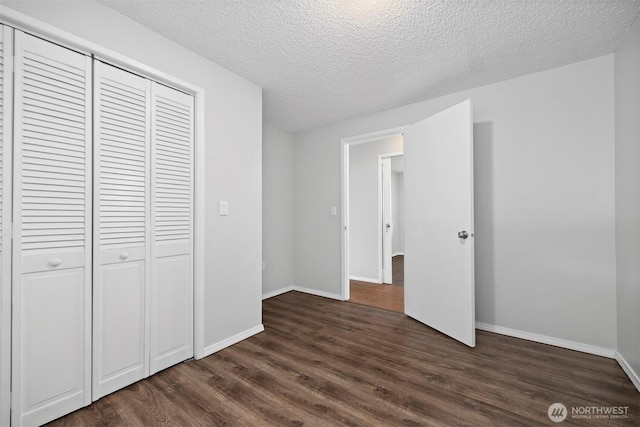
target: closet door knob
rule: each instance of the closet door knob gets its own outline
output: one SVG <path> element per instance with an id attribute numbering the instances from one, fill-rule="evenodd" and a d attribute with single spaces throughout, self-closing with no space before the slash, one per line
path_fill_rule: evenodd
<path id="1" fill-rule="evenodd" d="M 55 258 L 51 258 L 49 262 L 49 265 L 53 267 L 56 267 L 61 264 L 62 260 L 60 258 L 54 257 Z"/>
<path id="2" fill-rule="evenodd" d="M 122 253 L 121 251 L 120 258 L 121 260 L 125 260 L 129 257 L 129 253 L 127 251 L 123 251 Z"/>
<path id="3" fill-rule="evenodd" d="M 458 237 L 461 239 L 467 239 L 469 236 L 468 232 L 465 230 L 461 230 L 463 231 L 458 232 Z"/>

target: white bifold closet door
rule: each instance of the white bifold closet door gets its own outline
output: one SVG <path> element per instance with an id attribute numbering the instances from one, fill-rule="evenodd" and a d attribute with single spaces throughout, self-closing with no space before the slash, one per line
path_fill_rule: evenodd
<path id="1" fill-rule="evenodd" d="M 94 67 L 95 117 L 94 122 L 94 177 L 94 272 L 93 401 L 149 375 L 149 314 L 150 190 L 150 80 L 95 60 Z"/>
<path id="2" fill-rule="evenodd" d="M 150 344 L 151 358 L 150 373 L 152 374 L 193 356 L 193 166 L 193 113 L 194 105 L 192 96 L 154 82 L 152 89 L 152 195 L 151 280 L 151 339 Z"/>
<path id="3" fill-rule="evenodd" d="M 87 56 L 15 30 L 14 175 L 14 203 L 12 378 L 12 425 L 39 425 L 91 403 L 91 391 L 91 179 L 91 59 Z"/>
<path id="4" fill-rule="evenodd" d="M 193 100 L 192 96 L 96 60 L 94 67 L 95 118 L 94 203 L 94 275 L 93 400 L 98 398 L 193 356 L 192 275 L 192 204 Z"/>

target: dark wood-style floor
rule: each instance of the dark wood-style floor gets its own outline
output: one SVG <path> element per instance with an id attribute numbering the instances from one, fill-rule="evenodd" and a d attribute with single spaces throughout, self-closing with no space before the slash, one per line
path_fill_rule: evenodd
<path id="1" fill-rule="evenodd" d="M 404 313 L 404 287 L 395 285 L 383 284 L 378 284 L 353 280 L 350 280 L 350 297 L 349 302 L 380 308 L 397 312 Z"/>
<path id="2" fill-rule="evenodd" d="M 392 257 L 392 285 L 404 286 L 404 255 L 397 255 Z"/>
<path id="3" fill-rule="evenodd" d="M 560 402 L 567 407 L 606 406 L 628 407 L 628 419 L 608 420 L 568 419 L 559 425 L 639 425 L 639 395 L 616 362 L 609 359 L 479 331 L 476 349 L 470 349 L 401 314 L 294 292 L 290 292 L 264 301 L 263 307 L 265 331 L 204 359 L 182 363 L 106 397 L 87 407 L 54 422 L 51 426 L 254 426 L 275 425 L 340 426 L 344 425 L 375 426 L 417 425 L 432 426 L 462 425 L 477 426 L 553 425 L 546 414 L 550 404 Z"/>
<path id="4" fill-rule="evenodd" d="M 404 313 L 404 255 L 397 255 L 392 258 L 392 278 L 393 286 L 386 284 L 379 284 L 368 282 L 354 280 L 350 280 L 350 297 L 349 302 L 375 307 L 398 312 Z"/>

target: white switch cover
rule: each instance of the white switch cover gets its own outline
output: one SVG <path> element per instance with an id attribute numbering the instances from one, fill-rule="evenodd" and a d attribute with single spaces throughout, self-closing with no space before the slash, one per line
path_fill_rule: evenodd
<path id="1" fill-rule="evenodd" d="M 335 206 L 331 206 L 331 214 L 332 216 L 336 216 L 337 214 L 337 207 Z"/>
<path id="2" fill-rule="evenodd" d="M 219 215 L 222 216 L 227 216 L 228 214 L 228 201 L 220 201 L 219 204 Z"/>

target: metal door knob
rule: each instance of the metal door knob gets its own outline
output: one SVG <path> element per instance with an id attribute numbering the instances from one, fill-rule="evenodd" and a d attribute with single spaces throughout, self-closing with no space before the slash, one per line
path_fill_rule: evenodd
<path id="1" fill-rule="evenodd" d="M 461 230 L 463 231 L 458 232 L 458 237 L 461 239 L 467 239 L 469 236 L 467 231 L 465 230 Z"/>

